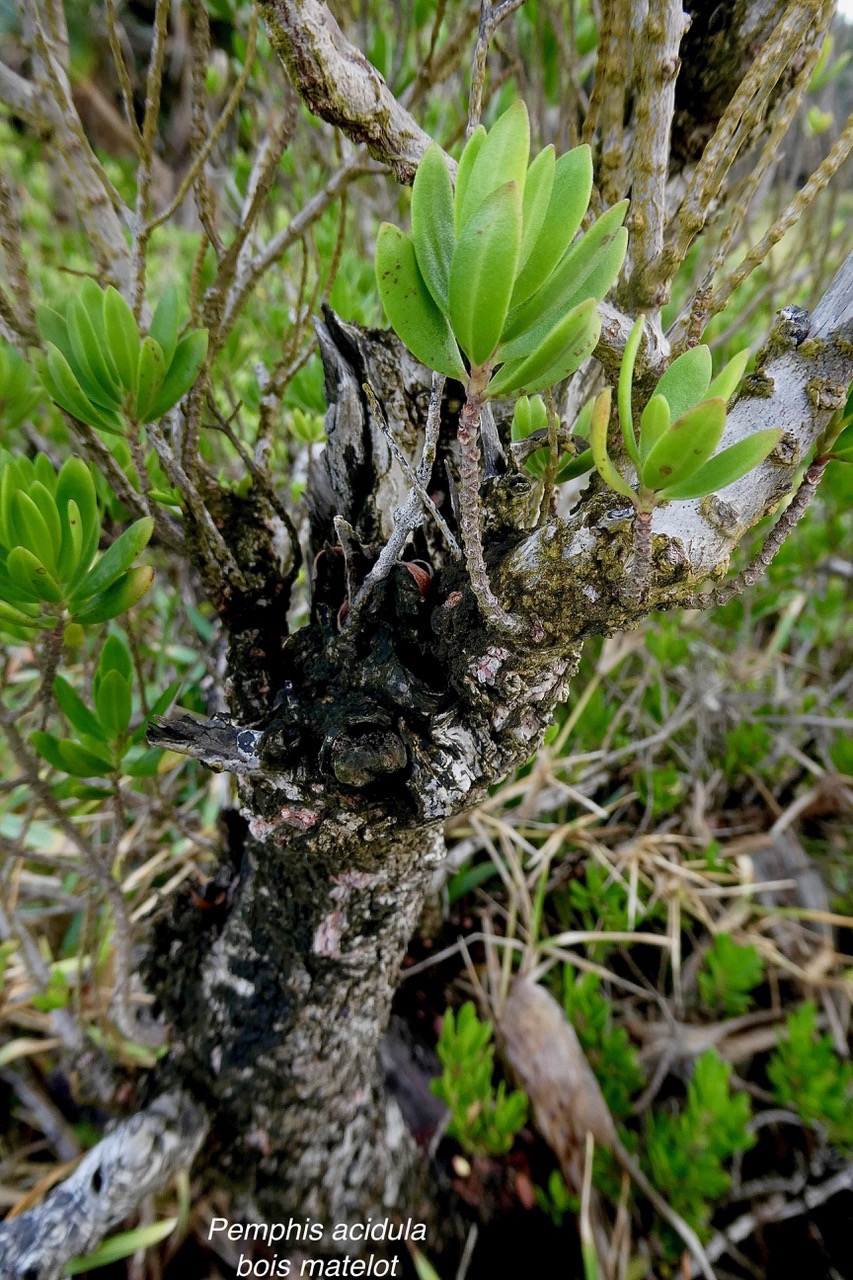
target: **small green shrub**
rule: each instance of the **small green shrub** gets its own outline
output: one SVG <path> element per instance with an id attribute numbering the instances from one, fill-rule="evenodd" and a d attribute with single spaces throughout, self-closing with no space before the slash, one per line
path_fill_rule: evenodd
<path id="1" fill-rule="evenodd" d="M 816 1004 L 812 1001 L 806 1001 L 786 1019 L 786 1039 L 780 1042 L 768 1065 L 768 1075 L 777 1101 L 783 1106 L 795 1110 L 806 1123 L 824 1127 L 831 1142 L 847 1147 L 853 1143 L 853 1065 L 839 1058 L 830 1036 L 818 1034 Z"/>
<path id="2" fill-rule="evenodd" d="M 746 1012 L 751 1003 L 750 993 L 761 982 L 763 975 L 763 965 L 755 946 L 742 946 L 734 943 L 728 933 L 717 934 L 696 979 L 702 1004 L 712 1011 L 735 1016 Z"/>
<path id="3" fill-rule="evenodd" d="M 442 1075 L 431 1083 L 432 1092 L 450 1109 L 451 1117 L 447 1132 L 470 1154 L 503 1154 L 509 1151 L 518 1132 L 526 1120 L 528 1102 L 525 1094 L 518 1090 L 508 1093 L 503 1081 L 493 1088 L 494 1047 L 492 1043 L 493 1027 L 491 1022 L 478 1020 L 473 1002 L 466 1002 L 455 1017 L 452 1010 L 446 1010 L 437 1050 L 443 1068 Z"/>
<path id="4" fill-rule="evenodd" d="M 708 1050 L 697 1059 L 683 1109 L 677 1115 L 655 1111 L 646 1118 L 644 1152 L 651 1182 L 677 1212 L 700 1234 L 707 1230 L 713 1204 L 726 1192 L 730 1184 L 730 1176 L 722 1166 L 735 1152 L 747 1150 L 756 1140 L 746 1127 L 750 1116 L 750 1100 L 745 1093 L 732 1094 L 730 1088 L 731 1067 L 722 1061 L 714 1050 Z M 677 1252 L 681 1246 L 673 1240 L 673 1248 Z"/>

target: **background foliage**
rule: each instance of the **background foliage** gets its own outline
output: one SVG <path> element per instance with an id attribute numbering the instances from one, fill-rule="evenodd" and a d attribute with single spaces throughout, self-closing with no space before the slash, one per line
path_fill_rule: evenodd
<path id="1" fill-rule="evenodd" d="M 573 1249 L 577 1204 L 525 1121 L 524 1103 L 492 1072 L 492 1054 L 464 1011 L 440 1027 L 444 1007 L 478 995 L 485 1013 L 508 979 L 511 942 L 538 949 L 626 1142 L 658 1189 L 707 1240 L 775 1190 L 791 1203 L 810 1179 L 835 1188 L 849 1212 L 852 1093 L 848 1054 L 853 906 L 848 850 L 851 791 L 850 468 L 830 468 L 812 507 L 756 589 L 712 614 L 657 615 L 632 634 L 591 644 L 543 752 L 450 831 L 452 869 L 433 934 L 417 940 L 399 1006 L 440 1059 L 438 1094 L 452 1111 L 448 1149 L 471 1158 L 452 1167 L 459 1194 L 521 1219 L 524 1233 L 543 1230 L 544 1213 Z M 139 1073 L 163 1051 L 150 1029 L 138 957 L 158 913 L 175 894 L 192 895 L 201 910 L 230 784 L 187 759 L 144 746 L 146 718 L 171 706 L 212 713 L 224 656 L 220 623 L 174 542 L 179 496 L 136 394 L 141 376 L 88 418 L 93 494 L 87 573 L 112 555 L 118 570 L 81 589 L 80 560 L 54 569 L 62 597 L 26 596 L 1 613 L 3 737 L 0 794 L 0 1202 L 18 1211 L 40 1195 L 101 1132 L 107 1110 L 73 1101 L 59 1050 L 103 1049 L 111 1074 L 109 1096 L 132 1108 Z M 168 31 L 158 144 L 150 175 L 153 208 L 170 214 L 147 235 L 137 322 L 165 298 L 175 309 L 172 338 L 201 331 L 201 301 L 216 284 L 215 250 L 234 244 L 258 177 L 258 148 L 276 156 L 265 176 L 273 193 L 251 230 L 247 283 L 207 351 L 196 413 L 202 468 L 226 494 L 269 485 L 298 530 L 307 463 L 323 442 L 323 380 L 310 320 L 325 303 L 353 323 L 383 323 L 371 262 L 379 222 L 408 225 L 410 195 L 294 102 L 248 4 L 209 0 L 210 40 L 199 61 L 184 8 Z M 336 8 L 397 94 L 407 93 L 428 130 L 458 157 L 467 113 L 467 55 L 477 14 L 458 0 L 347 4 Z M 519 96 L 528 103 L 536 145 L 574 146 L 573 110 L 588 89 L 598 41 L 595 8 L 586 0 L 527 0 L 496 39 L 483 119 L 489 125 Z M 813 304 L 852 245 L 849 171 L 844 169 L 708 321 L 715 374 L 740 348 L 760 345 L 778 306 Z M 853 100 L 850 31 L 841 25 L 787 141 L 733 238 L 713 220 L 681 268 L 664 320 L 676 321 L 712 263 L 726 281 L 838 137 Z M 17 205 L 33 298 L 39 307 L 62 306 L 99 272 L 71 193 L 44 139 L 9 112 L 0 117 L 0 169 Z M 133 204 L 138 172 L 110 38 L 110 5 L 68 3 L 71 90 L 108 181 Z M 11 487 L 55 494 L 63 462 L 81 447 L 29 361 L 4 343 L 0 348 L 0 469 Z M 164 1244 L 153 1234 L 125 1241 L 132 1276 L 229 1274 L 197 1248 L 215 1201 L 179 1184 L 149 1215 L 174 1227 Z M 839 1206 L 827 1193 L 826 1204 L 741 1242 L 744 1275 L 785 1249 L 799 1251 L 814 1275 L 835 1256 Z M 153 9 L 141 3 L 121 7 L 121 48 L 136 119 L 141 119 Z M 207 204 L 181 192 L 198 137 L 198 100 L 218 127 Z M 619 1245 L 637 1278 L 651 1268 L 647 1206 Z M 17 7 L 0 2 L 0 56 L 12 67 L 24 60 Z M 597 1160 L 596 1181 L 611 1213 L 624 1193 L 612 1162 Z M 92 600 L 141 571 L 148 589 L 93 610 Z M 35 520 L 20 504 L 1 508 L 0 543 L 8 548 L 8 520 Z M 680 1245 L 665 1233 L 659 1266 L 675 1271 Z M 458 935 L 467 935 L 477 982 L 461 960 Z M 457 1064 L 468 1065 L 467 1094 L 448 1079 Z M 293 620 L 307 609 L 302 568 Z M 178 400 L 193 378 L 174 382 Z M 47 338 L 44 311 L 32 318 Z"/>

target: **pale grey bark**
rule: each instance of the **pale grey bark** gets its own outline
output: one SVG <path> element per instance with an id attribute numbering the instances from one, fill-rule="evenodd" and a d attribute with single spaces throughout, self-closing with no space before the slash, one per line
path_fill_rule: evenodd
<path id="1" fill-rule="evenodd" d="M 35 1208 L 0 1226 L 0 1280 L 60 1280 L 69 1261 L 92 1252 L 111 1229 L 136 1210 L 145 1198 L 163 1189 L 177 1172 L 190 1166 L 205 1136 L 208 1122 L 203 1109 L 188 1094 L 176 1091 L 160 1097 L 150 1107 L 120 1124 L 85 1156 L 71 1175 Z"/>

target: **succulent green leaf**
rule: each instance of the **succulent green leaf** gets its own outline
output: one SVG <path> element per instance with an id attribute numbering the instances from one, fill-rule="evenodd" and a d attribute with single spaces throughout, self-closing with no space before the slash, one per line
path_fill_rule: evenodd
<path id="1" fill-rule="evenodd" d="M 529 300 L 511 310 L 502 334 L 504 344 L 510 342 L 544 323 L 548 325 L 585 297 L 596 296 L 591 288 L 587 291 L 587 283 L 598 265 L 602 252 L 615 242 L 616 265 L 611 277 L 601 290 L 601 272 L 596 273 L 596 283 L 602 297 L 612 283 L 624 257 L 625 236 L 618 236 L 629 202 L 623 201 L 597 220 L 579 241 L 569 249 L 542 286 Z M 607 269 L 613 268 L 613 261 L 608 256 Z"/>
<path id="2" fill-rule="evenodd" d="M 644 331 L 645 316 L 641 314 L 636 319 L 629 335 L 621 363 L 618 384 L 618 411 L 621 431 L 626 450 L 636 467 L 639 463 L 639 454 L 633 421 L 632 389 L 635 364 Z"/>
<path id="3" fill-rule="evenodd" d="M 113 772 L 113 764 L 108 760 L 82 744 L 69 739 L 59 739 L 58 744 L 59 754 L 66 772 L 79 777 L 103 777 Z"/>
<path id="4" fill-rule="evenodd" d="M 671 422 L 669 405 L 665 397 L 656 394 L 649 401 L 642 413 L 640 426 L 640 459 L 644 463 L 653 449 L 670 428 Z M 634 461 L 639 467 L 639 459 Z"/>
<path id="5" fill-rule="evenodd" d="M 82 735 L 106 741 L 103 729 L 97 718 L 82 700 L 77 692 L 65 678 L 59 675 L 55 678 L 53 687 L 58 705 L 74 729 Z"/>
<path id="6" fill-rule="evenodd" d="M 419 269 L 432 297 L 444 314 L 448 315 L 449 276 L 456 242 L 453 194 L 449 171 L 442 149 L 434 142 L 427 150 L 418 168 L 413 185 L 411 210 L 412 236 Z"/>
<path id="7" fill-rule="evenodd" d="M 47 343 L 47 357 L 38 352 L 33 352 L 33 362 L 40 379 L 46 390 L 53 400 L 74 417 L 87 424 L 105 431 L 118 434 L 122 431 L 122 422 L 115 412 L 97 405 L 85 394 L 63 353 L 51 343 Z"/>
<path id="8" fill-rule="evenodd" d="M 512 306 L 516 307 L 532 296 L 545 282 L 563 257 L 577 232 L 589 203 L 593 176 L 591 150 L 586 144 L 565 153 L 556 161 L 550 199 L 542 224 L 534 245 L 519 271 L 512 298 Z"/>
<path id="9" fill-rule="evenodd" d="M 63 526 L 63 538 L 60 560 L 63 567 L 63 580 L 73 586 L 76 578 L 87 571 L 97 548 L 100 536 L 100 520 L 93 478 L 86 464 L 79 458 L 69 458 L 60 470 L 56 485 L 55 498 Z M 80 519 L 79 530 L 71 526 L 72 504 Z M 65 577 L 65 564 L 76 557 L 75 567 Z"/>
<path id="10" fill-rule="evenodd" d="M 669 403 L 671 418 L 675 422 L 707 396 L 712 373 L 712 360 L 709 348 L 705 344 L 688 350 L 673 361 L 662 376 L 655 389 L 655 394 L 664 396 Z"/>
<path id="11" fill-rule="evenodd" d="M 177 292 L 174 285 L 170 283 L 164 291 L 154 312 L 149 330 L 149 336 L 155 340 L 162 351 L 167 368 L 171 363 L 176 348 L 179 323 L 179 312 Z"/>
<path id="12" fill-rule="evenodd" d="M 728 403 L 738 386 L 742 378 L 749 359 L 752 353 L 750 348 L 745 348 L 730 360 L 710 384 L 704 398 L 722 398 Z"/>
<path id="13" fill-rule="evenodd" d="M 594 302 L 600 301 L 610 286 L 622 264 L 627 243 L 627 232 L 621 227 L 616 233 L 614 240 L 604 247 L 590 274 L 573 288 L 559 303 L 546 312 L 540 320 L 518 336 L 502 343 L 498 351 L 499 358 L 506 361 L 516 360 L 537 350 L 556 326 L 565 316 L 590 300 Z"/>
<path id="14" fill-rule="evenodd" d="M 717 492 L 737 480 L 764 460 L 780 440 L 782 432 L 776 428 L 757 432 L 745 439 L 723 450 L 682 483 L 674 484 L 663 493 L 667 499 L 682 500 L 701 497 L 707 494 Z"/>
<path id="15" fill-rule="evenodd" d="M 530 139 L 529 120 L 526 105 L 519 99 L 497 121 L 480 147 L 466 184 L 457 230 L 460 238 L 467 224 L 486 199 L 495 191 L 511 182 L 515 182 L 520 200 L 524 191 L 529 155 Z"/>
<path id="16" fill-rule="evenodd" d="M 101 678 L 108 672 L 115 669 L 127 683 L 132 683 L 133 675 L 132 657 L 129 648 L 122 638 L 115 634 L 110 634 L 105 641 L 100 654 L 96 676 L 96 680 Z"/>
<path id="17" fill-rule="evenodd" d="M 3 599 L 3 586 L 0 582 L 0 627 L 7 627 L 38 628 L 46 625 L 51 627 L 55 620 L 46 621 L 39 617 L 26 613 L 20 608 L 15 607 Z"/>
<path id="18" fill-rule="evenodd" d="M 597 301 L 601 301 L 616 281 L 624 261 L 628 243 L 628 232 L 623 226 L 616 230 L 614 235 L 603 243 L 590 271 L 574 290 L 566 295 L 564 305 L 572 307 L 587 297 L 594 297 Z"/>
<path id="19" fill-rule="evenodd" d="M 136 391 L 140 341 L 138 329 L 130 306 L 122 296 L 113 286 L 109 286 L 104 295 L 103 304 L 104 322 L 113 359 L 122 385 L 127 392 L 134 395 Z"/>
<path id="20" fill-rule="evenodd" d="M 511 437 L 513 441 L 521 441 L 535 431 L 546 429 L 548 421 L 547 410 L 541 396 L 529 397 L 525 395 L 518 399 L 514 408 L 511 430 Z"/>
<path id="21" fill-rule="evenodd" d="M 119 671 L 113 669 L 108 671 L 99 684 L 95 696 L 98 714 L 110 738 L 119 738 L 126 735 L 132 711 L 131 689 L 128 682 Z"/>
<path id="22" fill-rule="evenodd" d="M 590 444 L 594 464 L 605 483 L 613 490 L 635 502 L 635 493 L 610 459 L 607 449 L 607 435 L 609 423 L 611 402 L 611 388 L 607 388 L 598 396 L 593 409 L 590 430 Z"/>
<path id="23" fill-rule="evenodd" d="M 27 492 L 19 490 L 12 495 L 11 508 L 11 526 L 19 543 L 33 552 L 53 577 L 56 573 L 56 548 L 50 531 L 40 511 Z"/>
<path id="24" fill-rule="evenodd" d="M 171 364 L 155 399 L 148 409 L 148 421 L 154 421 L 161 417 L 184 397 L 196 381 L 207 354 L 208 344 L 208 331 L 204 329 L 194 331 L 186 335 L 178 342 Z"/>
<path id="25" fill-rule="evenodd" d="M 75 612 L 75 621 L 84 625 L 108 621 L 124 612 L 135 604 L 145 594 L 152 584 L 154 576 L 153 568 L 146 566 L 134 568 L 96 597 L 84 608 Z"/>
<path id="26" fill-rule="evenodd" d="M 28 494 L 36 505 L 48 529 L 52 546 L 57 555 L 63 538 L 60 517 L 52 490 L 53 484 L 50 490 L 41 480 L 35 480 L 28 490 Z M 55 473 L 50 478 L 55 484 Z"/>
<path id="27" fill-rule="evenodd" d="M 718 444 L 725 425 L 726 409 L 725 400 L 719 399 L 702 401 L 673 422 L 669 429 L 650 451 L 641 469 L 642 485 L 654 491 L 663 491 L 688 479 L 710 458 Z"/>
<path id="28" fill-rule="evenodd" d="M 479 125 L 465 144 L 458 165 L 454 196 L 454 214 L 455 228 L 457 235 L 461 229 L 462 221 L 462 210 L 467 198 L 467 192 L 473 168 L 487 137 L 487 133 L 484 125 Z"/>
<path id="29" fill-rule="evenodd" d="M 550 144 L 540 152 L 530 164 L 526 176 L 522 206 L 522 237 L 518 268 L 522 269 L 537 243 L 548 209 L 553 189 L 556 165 L 555 148 Z"/>
<path id="30" fill-rule="evenodd" d="M 56 603 L 62 599 L 62 593 L 56 581 L 39 559 L 27 547 L 17 546 L 10 551 L 6 563 L 6 571 L 13 584 L 17 585 L 24 593 L 34 598 Z"/>
<path id="31" fill-rule="evenodd" d="M 590 471 L 594 465 L 593 453 L 590 447 L 572 458 L 558 470 L 554 482 L 559 484 L 579 477 Z"/>
<path id="32" fill-rule="evenodd" d="M 94 331 L 102 345 L 102 352 L 109 366 L 111 378 L 114 383 L 118 383 L 118 372 L 109 347 L 108 332 L 104 316 L 104 292 L 92 277 L 83 277 L 78 295 L 86 309 Z"/>
<path id="33" fill-rule="evenodd" d="M 52 308 L 43 305 L 36 307 L 36 321 L 39 332 L 45 344 L 51 343 L 68 358 L 72 355 L 72 350 L 65 317 Z"/>
<path id="34" fill-rule="evenodd" d="M 167 365 L 163 351 L 158 342 L 149 334 L 141 343 L 137 374 L 137 390 L 135 408 L 136 422 L 143 423 L 153 420 L 151 410 L 158 396 L 167 372 Z"/>
<path id="35" fill-rule="evenodd" d="M 107 408 L 121 404 L 122 389 L 116 366 L 109 353 L 108 341 L 103 319 L 103 295 L 94 282 L 90 282 L 96 294 L 94 312 L 90 312 L 82 297 L 70 298 L 67 316 L 69 336 L 78 365 L 91 377 L 101 394 Z"/>
<path id="36" fill-rule="evenodd" d="M 118 398 L 107 385 L 102 384 L 90 361 L 90 352 L 96 347 L 96 339 L 91 334 L 91 328 L 85 308 L 79 298 L 72 297 L 67 304 L 67 327 L 71 351 L 68 360 L 69 365 L 87 399 L 100 409 L 110 412 L 117 408 Z M 84 338 L 84 328 L 88 336 Z"/>
<path id="37" fill-rule="evenodd" d="M 60 514 L 61 535 L 60 548 L 57 560 L 57 572 L 60 582 L 71 583 L 81 563 L 84 543 L 83 538 L 84 534 L 82 517 L 79 508 L 73 500 L 69 500 L 66 504 L 64 513 Z"/>
<path id="38" fill-rule="evenodd" d="M 154 520 L 148 516 L 134 523 L 119 536 L 105 552 L 76 588 L 69 600 L 69 607 L 76 611 L 83 602 L 108 588 L 128 570 L 135 559 L 148 543 L 154 528 Z"/>
<path id="39" fill-rule="evenodd" d="M 379 228 L 376 250 L 376 273 L 381 300 L 388 319 L 396 333 L 417 359 L 430 368 L 464 382 L 467 374 L 449 323 L 442 314 L 429 292 L 418 267 L 413 243 L 406 234 L 392 224 L 384 223 Z"/>
<path id="40" fill-rule="evenodd" d="M 449 289 L 450 316 L 456 339 L 475 367 L 484 364 L 497 347 L 509 305 L 521 241 L 521 200 L 516 182 L 509 182 L 490 193 L 466 223 L 457 243 L 450 272 Z"/>
<path id="41" fill-rule="evenodd" d="M 62 772 L 66 771 L 65 763 L 59 749 L 59 739 L 53 735 L 42 731 L 36 731 L 30 735 L 30 740 L 38 755 L 54 768 Z"/>
<path id="42" fill-rule="evenodd" d="M 24 585 L 10 574 L 5 560 L 0 563 L 0 599 L 26 612 L 31 611 L 34 605 L 41 603 L 41 596 L 39 591 L 31 586 L 28 577 Z"/>
<path id="43" fill-rule="evenodd" d="M 494 398 L 514 392 L 527 394 L 547 388 L 573 373 L 595 348 L 600 334 L 601 322 L 596 310 L 596 299 L 588 299 L 558 322 L 548 336 L 531 355 L 504 364 L 489 384 L 489 395 Z"/>

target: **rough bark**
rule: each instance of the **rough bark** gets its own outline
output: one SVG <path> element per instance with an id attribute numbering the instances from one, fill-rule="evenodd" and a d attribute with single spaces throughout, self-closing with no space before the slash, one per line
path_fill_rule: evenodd
<path id="1" fill-rule="evenodd" d="M 176 1172 L 190 1165 L 204 1138 L 208 1122 L 201 1106 L 187 1094 L 177 1090 L 158 1099 L 152 1106 L 120 1124 L 83 1158 L 66 1181 L 52 1191 L 39 1207 L 4 1224 L 0 1231 L 0 1276 L 5 1280 L 58 1280 L 65 1272 L 65 1263 L 75 1256 L 88 1254 L 100 1243 L 107 1231 L 135 1210 L 144 1198 L 162 1189 Z"/>

